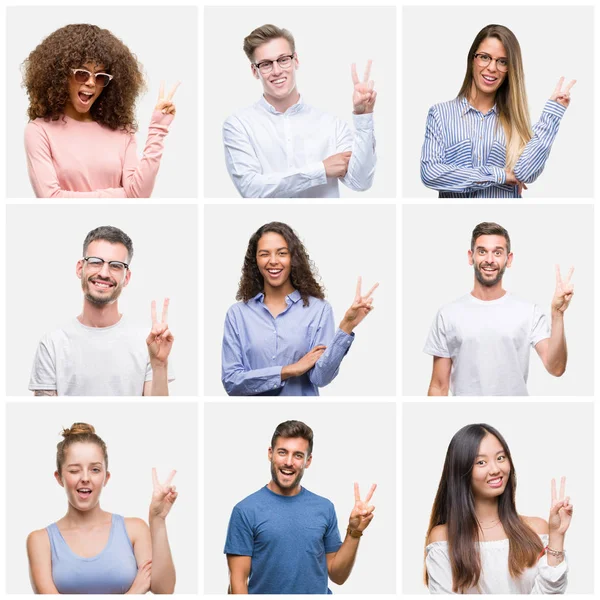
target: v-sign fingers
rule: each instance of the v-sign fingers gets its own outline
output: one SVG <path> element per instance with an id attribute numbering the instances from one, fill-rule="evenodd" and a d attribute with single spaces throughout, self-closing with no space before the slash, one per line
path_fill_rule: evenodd
<path id="1" fill-rule="evenodd" d="M 370 81 L 369 80 L 370 73 L 371 69 L 372 61 L 370 58 L 367 62 L 366 69 L 365 67 L 364 77 L 363 81 L 366 82 Z"/>
<path id="2" fill-rule="evenodd" d="M 362 277 L 360 276 L 359 275 L 357 282 L 355 300 L 355 302 L 360 300 L 361 296 L 362 281 Z"/>
<path id="3" fill-rule="evenodd" d="M 561 76 L 556 86 L 555 91 L 556 94 L 560 94 L 562 89 L 562 86 L 564 82 L 564 76 Z"/>
<path id="4" fill-rule="evenodd" d="M 177 472 L 176 470 L 172 470 L 164 485 L 166 486 L 170 485 L 173 479 Z"/>
<path id="5" fill-rule="evenodd" d="M 562 285 L 562 279 L 560 271 L 560 267 L 557 263 L 555 266 L 556 282 L 557 288 L 560 288 Z"/>
<path id="6" fill-rule="evenodd" d="M 567 277 L 565 281 L 565 284 L 569 284 L 574 271 L 574 267 L 572 266 L 571 266 L 567 275 Z"/>
<path id="7" fill-rule="evenodd" d="M 365 504 L 369 504 L 368 503 L 371 499 L 375 490 L 376 490 L 377 486 L 377 484 L 372 484 L 372 485 L 366 497 L 365 498 Z"/>
<path id="8" fill-rule="evenodd" d="M 168 310 L 170 299 L 165 297 L 163 305 L 163 309 L 161 321 L 163 323 L 168 323 Z"/>
<path id="9" fill-rule="evenodd" d="M 359 79 L 357 74 L 356 65 L 357 64 L 353 63 L 352 62 L 351 69 L 352 80 L 355 85 L 359 83 Z"/>
<path id="10" fill-rule="evenodd" d="M 354 484 L 354 495 L 355 503 L 359 503 L 360 502 L 360 498 L 359 485 L 356 481 Z"/>
<path id="11" fill-rule="evenodd" d="M 378 282 L 375 284 L 374 284 L 367 294 L 364 297 L 364 299 L 368 299 L 377 288 L 378 288 L 379 284 Z"/>
<path id="12" fill-rule="evenodd" d="M 562 475 L 560 485 L 559 500 L 564 500 L 565 496 L 566 478 L 567 477 L 563 476 Z"/>
<path id="13" fill-rule="evenodd" d="M 182 82 L 178 81 L 171 90 L 168 95 L 166 99 L 170 101 L 173 97 L 178 88 L 181 83 Z"/>
<path id="14" fill-rule="evenodd" d="M 155 324 L 157 321 L 156 305 L 156 301 L 153 300 L 151 303 L 151 314 L 152 324 Z"/>
<path id="15" fill-rule="evenodd" d="M 152 470 L 152 479 L 154 487 L 156 487 L 160 486 L 159 480 L 158 480 L 156 468 L 153 467 Z"/>
<path id="16" fill-rule="evenodd" d="M 575 85 L 576 81 L 577 80 L 571 80 L 567 86 L 564 91 L 564 93 L 569 93 L 570 89 Z"/>
<path id="17" fill-rule="evenodd" d="M 551 505 L 553 508 L 556 503 L 557 499 L 556 490 L 556 480 L 552 477 L 551 484 Z"/>

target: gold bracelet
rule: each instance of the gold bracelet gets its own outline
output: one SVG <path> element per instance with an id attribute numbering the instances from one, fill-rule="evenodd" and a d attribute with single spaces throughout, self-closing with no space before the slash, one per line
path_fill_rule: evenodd
<path id="1" fill-rule="evenodd" d="M 350 537 L 357 539 L 361 537 L 362 537 L 363 533 L 362 531 L 356 530 L 352 530 L 349 525 L 347 529 L 347 534 L 351 536 Z"/>
<path id="2" fill-rule="evenodd" d="M 565 553 L 564 549 L 563 551 L 559 551 L 552 549 L 548 546 L 546 546 L 546 552 L 552 556 L 559 558 L 564 558 Z"/>

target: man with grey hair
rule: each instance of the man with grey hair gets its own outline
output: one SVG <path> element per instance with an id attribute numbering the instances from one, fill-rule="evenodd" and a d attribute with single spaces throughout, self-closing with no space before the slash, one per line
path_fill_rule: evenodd
<path id="1" fill-rule="evenodd" d="M 168 359 L 174 340 L 167 323 L 169 300 L 165 298 L 161 320 L 157 318 L 155 301 L 151 305 L 152 329 L 149 335 L 130 324 L 118 309 L 118 298 L 131 279 L 130 265 L 133 255 L 132 241 L 122 230 L 111 226 L 101 226 L 89 232 L 83 244 L 83 257 L 77 262 L 76 273 L 81 282 L 84 300 L 82 313 L 63 327 L 43 337 L 36 352 L 29 387 L 36 396 L 139 396 L 144 395 L 167 396 L 169 380 Z"/>
<path id="2" fill-rule="evenodd" d="M 354 134 L 342 120 L 306 104 L 297 89 L 296 76 L 299 60 L 293 35 L 287 30 L 268 23 L 252 31 L 244 40 L 244 50 L 249 60 L 252 74 L 263 86 L 263 95 L 257 103 L 230 116 L 224 123 L 223 136 L 227 169 L 241 197 L 339 197 L 339 180 L 354 191 L 363 191 L 370 188 L 373 181 L 376 161 L 373 112 L 377 94 L 370 79 L 371 63 L 369 59 L 362 81 L 358 77 L 355 64 L 352 65 Z"/>
<path id="3" fill-rule="evenodd" d="M 556 286 L 551 305 L 551 329 L 545 315 L 537 305 L 517 298 L 503 290 L 502 281 L 505 270 L 511 266 L 513 258 L 510 238 L 506 229 L 496 223 L 482 222 L 473 229 L 468 259 L 474 270 L 474 288 L 470 293 L 438 310 L 423 352 L 433 356 L 433 368 L 428 396 L 445 396 L 450 390 L 454 396 L 513 396 L 528 395 L 527 388 L 530 348 L 534 347 L 548 372 L 558 378 L 565 372 L 567 360 L 567 348 L 564 330 L 564 314 L 573 296 L 574 289 L 571 283 L 572 267 L 564 281 L 556 264 Z"/>

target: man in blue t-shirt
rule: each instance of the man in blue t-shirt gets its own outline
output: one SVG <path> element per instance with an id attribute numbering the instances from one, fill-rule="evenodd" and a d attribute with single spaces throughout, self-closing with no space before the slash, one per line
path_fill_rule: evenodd
<path id="1" fill-rule="evenodd" d="M 363 501 L 360 497 L 358 483 L 354 484 L 355 501 L 344 541 L 340 538 L 334 506 L 329 500 L 312 493 L 300 485 L 305 469 L 310 466 L 312 459 L 313 432 L 305 423 L 291 420 L 280 424 L 274 432 L 268 454 L 271 465 L 271 480 L 267 485 L 238 503 L 234 508 L 229 523 L 225 547 L 230 575 L 229 593 L 272 594 L 330 594 L 328 578 L 338 585 L 343 584 L 350 575 L 356 556 L 360 538 L 372 519 L 375 506 L 369 504 L 376 487 L 375 483 Z"/>

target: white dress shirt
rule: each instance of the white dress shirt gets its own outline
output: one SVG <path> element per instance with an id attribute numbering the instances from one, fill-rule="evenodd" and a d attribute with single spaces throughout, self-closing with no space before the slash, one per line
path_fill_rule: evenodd
<path id="1" fill-rule="evenodd" d="M 372 186 L 376 162 L 373 114 L 353 115 L 354 136 L 346 123 L 303 102 L 302 98 L 283 113 L 279 112 L 262 97 L 257 103 L 234 114 L 225 121 L 223 128 L 223 138 L 227 168 L 234 184 L 242 197 L 262 198 L 267 197 L 339 197 L 338 178 L 353 191 L 364 191 Z M 344 178 L 326 177 L 323 161 L 329 156 L 346 151 L 353 152 Z"/>

